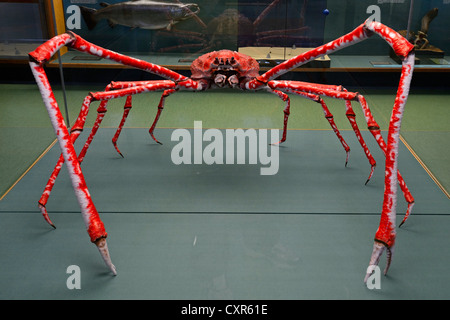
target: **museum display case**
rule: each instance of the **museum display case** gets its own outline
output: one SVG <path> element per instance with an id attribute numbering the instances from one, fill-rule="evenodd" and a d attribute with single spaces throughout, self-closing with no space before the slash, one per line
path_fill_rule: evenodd
<path id="1" fill-rule="evenodd" d="M 198 0 L 188 4 L 175 0 L 163 1 L 109 1 L 107 5 L 103 1 L 87 0 L 37 1 L 2 2 L 2 33 L 0 59 L 26 59 L 26 50 L 57 33 L 72 31 L 89 41 L 103 47 L 177 69 L 189 69 L 189 65 L 197 56 L 213 50 L 228 49 L 251 55 L 259 61 L 262 68 L 269 68 L 284 60 L 341 36 L 368 19 L 377 20 L 399 32 L 410 32 L 411 42 L 418 41 L 420 29 L 427 28 L 420 37 L 425 37 L 427 45 L 437 50 L 418 50 L 416 64 L 419 68 L 448 68 L 446 53 L 450 50 L 449 40 L 445 35 L 450 23 L 448 5 L 445 1 L 307 1 L 218 1 Z M 374 38 L 360 45 L 344 49 L 334 55 L 333 59 L 325 55 L 301 68 L 309 68 L 339 70 L 365 70 L 396 67 L 399 63 L 383 44 L 381 39 Z M 69 50 L 62 55 L 62 65 L 73 67 L 114 67 L 103 59 L 83 55 Z"/>
<path id="2" fill-rule="evenodd" d="M 0 201 L 0 236 L 2 264 L 0 299 L 91 299 L 324 299 L 450 298 L 450 288 L 443 280 L 450 257 L 441 254 L 448 246 L 448 219 L 450 194 L 448 110 L 450 63 L 450 0 L 28 0 L 22 1 L 0 0 Z M 388 277 L 381 279 L 381 292 L 363 285 L 372 251 L 392 248 L 397 230 L 399 255 L 395 255 Z M 224 48 L 253 58 L 233 58 L 195 60 L 201 55 Z M 392 232 L 372 247 L 378 224 L 388 221 Z M 314 58 L 291 69 L 285 61 L 311 51 Z M 398 155 L 398 175 L 395 161 L 385 161 L 386 144 Z M 82 291 L 78 289 L 69 273 L 82 270 Z M 222 66 L 211 75 L 200 71 L 209 63 Z M 235 73 L 234 66 L 251 66 L 249 73 Z M 317 48 L 330 43 L 333 52 L 324 55 Z M 108 270 L 89 242 L 89 237 L 99 248 Z M 107 229 L 111 255 L 103 247 Z M 379 215 L 389 206 L 398 215 Z M 388 43 L 394 39 L 402 44 L 392 48 Z M 90 220 L 100 231 L 91 233 Z M 401 187 L 386 188 L 390 180 Z M 397 226 L 412 212 L 401 230 Z M 386 266 L 386 252 L 379 263 Z"/>

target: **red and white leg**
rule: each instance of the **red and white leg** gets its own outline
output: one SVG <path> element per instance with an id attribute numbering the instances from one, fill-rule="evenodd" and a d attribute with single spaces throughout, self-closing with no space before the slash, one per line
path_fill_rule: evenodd
<path id="1" fill-rule="evenodd" d="M 373 267 L 377 265 L 384 250 L 387 250 L 387 261 L 384 273 L 386 274 L 391 264 L 396 235 L 395 226 L 396 220 L 397 180 L 398 156 L 399 139 L 401 123 L 402 118 L 407 99 L 414 66 L 414 52 L 405 56 L 402 63 L 402 72 L 390 121 L 388 133 L 386 157 L 385 184 L 383 207 L 379 227 L 375 235 L 375 241 L 365 279 L 366 282 L 372 271 Z"/>
<path id="2" fill-rule="evenodd" d="M 366 185 L 372 177 L 376 163 L 376 162 L 372 155 L 363 138 L 360 131 L 355 118 L 356 116 L 352 108 L 350 99 L 345 101 L 346 109 L 346 116 L 349 121 L 356 136 L 365 153 L 366 156 L 371 166 L 371 170 L 367 180 L 366 181 Z M 323 109 L 326 117 L 329 121 L 331 126 L 344 147 L 347 153 L 346 165 L 347 167 L 349 153 L 350 149 L 342 137 L 333 121 L 333 117 L 324 103 L 320 96 L 316 95 L 306 92 L 293 90 L 289 90 L 289 91 L 297 94 L 301 94 L 306 96 L 317 97 L 322 104 Z M 301 82 L 297 83 L 307 88 L 313 86 L 319 90 L 315 91 L 320 93 L 322 89 L 327 89 L 327 92 L 332 92 L 347 91 L 341 86 L 337 86 L 318 84 L 313 84 Z"/>
<path id="3" fill-rule="evenodd" d="M 177 89 L 167 89 L 169 90 L 164 90 L 157 108 L 157 113 L 152 125 L 149 130 L 149 134 L 156 143 L 163 144 L 158 140 L 156 139 L 153 133 L 158 121 L 163 109 L 164 109 L 165 98 L 171 94 L 177 91 Z M 131 96 L 129 96 L 124 106 L 124 112 L 119 126 L 114 136 L 112 141 L 118 153 L 123 157 L 122 153 L 119 150 L 116 143 L 130 111 L 132 107 L 131 100 Z M 115 89 L 127 88 L 132 87 L 143 85 L 150 83 L 152 81 L 137 81 L 133 82 L 116 82 L 112 83 L 112 87 Z"/>
<path id="4" fill-rule="evenodd" d="M 278 145 L 286 141 L 288 120 L 290 113 L 290 99 L 288 95 L 278 90 L 276 90 L 268 89 L 268 91 L 276 95 L 285 102 L 285 106 L 283 111 L 284 113 L 283 133 L 282 136 L 281 140 L 278 142 L 274 145 Z"/>
<path id="5" fill-rule="evenodd" d="M 368 128 L 386 157 L 387 159 L 388 153 L 388 149 L 386 143 L 383 138 L 381 134 L 380 127 L 374 119 L 372 114 L 368 106 L 365 98 L 361 94 L 357 94 L 356 99 L 360 104 L 363 110 L 366 121 L 368 124 Z M 400 226 L 406 221 L 410 214 L 414 205 L 414 199 L 402 177 L 399 171 L 397 169 L 397 179 L 406 201 L 408 204 L 407 211 L 405 215 L 403 220 L 399 226 Z"/>
<path id="6" fill-rule="evenodd" d="M 364 97 L 358 93 L 349 92 L 339 87 L 333 88 L 330 86 L 313 84 L 297 81 L 274 81 L 269 82 L 268 84 L 272 89 L 295 93 L 298 92 L 304 92 L 315 95 L 319 95 L 344 100 L 346 101 L 346 113 L 361 145 L 364 149 L 366 155 L 372 167 L 369 180 L 371 176 L 376 162 L 375 161 L 363 139 L 354 119 L 354 112 L 351 106 L 351 101 L 354 100 L 359 102 L 363 110 L 366 122 L 369 130 L 374 137 L 379 146 L 386 155 L 387 147 L 381 134 L 380 127 L 374 119 Z M 408 207 L 406 217 L 410 214 L 412 207 L 414 203 L 414 199 L 411 194 L 399 172 L 398 173 L 398 180 L 405 197 L 405 199 L 408 203 Z"/>
<path id="7" fill-rule="evenodd" d="M 92 242 L 95 243 L 105 263 L 109 268 L 113 274 L 116 274 L 115 266 L 112 264 L 106 241 L 107 233 L 92 200 L 87 187 L 85 181 L 70 135 L 51 88 L 46 75 L 42 66 L 34 62 L 30 62 L 31 69 L 40 89 L 41 94 L 48 112 L 49 116 L 63 154 L 69 174 L 82 214 L 88 233 Z"/>
<path id="8" fill-rule="evenodd" d="M 173 81 L 167 80 L 162 80 L 150 83 L 146 83 L 145 85 L 118 90 L 92 93 L 85 98 L 79 115 L 76 122 L 72 128 L 66 144 L 68 149 L 73 149 L 73 156 L 75 156 L 75 161 L 79 167 L 94 136 L 97 131 L 106 111 L 106 103 L 111 99 L 127 96 L 127 102 L 131 95 L 151 91 L 163 90 L 168 87 L 175 87 L 176 85 Z M 80 196 L 87 195 L 87 199 L 83 198 L 79 201 L 83 202 L 88 201 L 90 211 L 82 214 L 89 225 L 88 232 L 91 237 L 92 242 L 95 242 L 100 251 L 105 262 L 114 274 L 116 273 L 115 268 L 110 261 L 105 240 L 106 234 L 100 238 L 95 235 L 98 233 L 97 227 L 103 225 L 93 204 L 86 186 L 83 181 L 84 190 L 83 188 Z M 97 100 L 101 101 L 98 111 L 98 115 L 91 133 L 82 150 L 77 157 L 73 144 L 83 130 L 88 112 L 90 108 L 91 103 Z M 60 171 L 62 165 L 65 159 L 64 152 L 59 159 L 45 188 L 44 192 L 39 201 L 39 207 L 46 221 L 51 225 L 55 227 L 49 218 L 46 208 L 46 204 L 55 181 Z M 91 220 L 96 220 L 91 232 Z M 82 175 L 80 168 L 73 171 Z M 73 179 L 77 180 L 81 179 L 78 175 Z M 91 216 L 97 219 L 90 219 Z M 63 120 L 61 115 L 61 122 Z"/>
<path id="9" fill-rule="evenodd" d="M 106 241 L 107 234 L 87 187 L 85 181 L 72 140 L 67 128 L 44 69 L 44 65 L 62 46 L 69 46 L 79 51 L 94 55 L 146 71 L 170 80 L 170 86 L 160 87 L 161 91 L 178 85 L 189 90 L 201 90 L 201 84 L 169 69 L 141 60 L 120 54 L 100 47 L 86 41 L 74 33 L 68 32 L 50 39 L 35 50 L 29 53 L 30 67 L 35 78 L 48 113 L 67 167 L 72 185 L 91 241 L 95 243 L 104 261 L 114 275 L 117 271 L 111 261 Z M 92 97 L 98 100 L 108 100 L 115 97 L 104 93 Z M 146 91 L 133 88 L 123 95 L 129 95 Z M 157 82 L 162 86 L 165 80 Z"/>
<path id="10" fill-rule="evenodd" d="M 375 239 L 374 251 L 371 260 L 371 265 L 378 262 L 379 258 L 386 247 L 388 252 L 387 256 L 388 260 L 387 266 L 385 272 L 388 270 L 392 257 L 393 248 L 395 240 L 395 220 L 396 198 L 396 187 L 392 188 L 392 182 L 399 183 L 405 195 L 405 198 L 408 203 L 408 209 L 402 223 L 407 219 L 415 202 L 397 168 L 398 144 L 399 129 L 412 73 L 414 54 L 410 54 L 405 60 L 402 70 L 402 74 L 394 108 L 390 123 L 388 134 L 388 139 L 391 143 L 390 148 L 386 144 L 382 138 L 378 124 L 374 120 L 363 96 L 357 93 L 353 93 L 323 88 L 294 81 L 271 81 L 267 84 L 272 88 L 289 92 L 300 91 L 346 100 L 347 112 L 349 116 L 349 120 L 352 118 L 350 100 L 356 100 L 361 104 L 370 131 L 386 156 L 385 192 L 382 215 L 379 228 L 376 234 Z"/>
<path id="11" fill-rule="evenodd" d="M 50 194 L 54 186 L 56 179 L 59 174 L 64 162 L 63 154 L 61 154 L 56 165 L 55 166 L 40 198 L 38 202 L 38 205 L 45 220 L 54 228 L 56 228 L 49 217 L 46 207 Z M 85 125 L 86 117 L 89 112 L 90 106 L 92 102 L 92 96 L 88 95 L 84 101 L 77 119 L 70 131 L 71 144 L 74 144 L 83 130 Z M 92 141 L 107 111 L 106 106 L 109 100 L 102 100 L 97 110 L 97 117 L 90 134 L 77 157 L 80 164 L 81 164 Z M 104 91 L 110 91 L 113 84 L 109 84 Z M 127 108 L 127 102 L 124 107 Z"/>
<path id="12" fill-rule="evenodd" d="M 154 135 L 154 131 L 163 109 L 164 109 L 165 99 L 171 94 L 177 91 L 175 90 L 177 89 L 169 89 L 164 91 L 160 99 L 160 101 L 157 108 L 157 113 L 153 122 L 149 130 L 149 133 L 155 142 L 162 144 L 159 140 L 156 139 Z"/>
<path id="13" fill-rule="evenodd" d="M 336 125 L 333 119 L 333 115 L 332 114 L 323 100 L 320 96 L 304 92 L 292 90 L 288 92 L 290 92 L 311 100 L 320 104 L 323 110 L 325 117 L 329 123 L 336 135 L 340 141 L 346 152 L 346 161 L 345 165 L 347 165 L 350 148 L 343 138 Z M 284 115 L 283 132 L 281 140 L 276 144 L 280 144 L 286 141 L 287 135 L 287 126 L 290 113 L 290 99 L 288 95 L 281 91 L 277 90 L 273 90 L 269 87 L 268 91 L 275 94 L 281 98 L 285 102 Z"/>
<path id="14" fill-rule="evenodd" d="M 42 195 L 38 202 L 38 205 L 43 216 L 46 221 L 54 228 L 56 228 L 50 219 L 47 212 L 46 207 L 47 202 L 57 177 L 59 174 L 61 169 L 64 162 L 64 158 L 62 152 L 57 163 L 45 187 Z M 87 96 L 84 100 L 78 117 L 75 123 L 72 127 L 70 131 L 70 144 L 73 145 L 83 130 L 86 119 L 92 100 L 92 96 Z M 80 157 L 77 157 L 80 164 L 82 162 L 82 156 L 80 162 Z"/>
<path id="15" fill-rule="evenodd" d="M 366 156 L 371 166 L 371 170 L 365 184 L 367 184 L 370 180 L 373 174 L 376 164 L 376 162 L 372 155 L 363 138 L 360 131 L 356 121 L 356 115 L 353 109 L 352 108 L 350 99 L 345 101 L 346 109 L 346 116 L 349 121 L 356 136 L 360 144 L 363 149 Z"/>
<path id="16" fill-rule="evenodd" d="M 347 166 L 349 157 L 350 149 L 350 148 L 342 136 L 334 121 L 334 117 L 332 113 L 330 111 L 324 100 L 318 95 L 316 95 L 309 93 L 296 90 L 290 90 L 289 92 L 296 94 L 311 100 L 320 104 L 324 113 L 325 118 L 326 118 L 334 132 L 337 138 L 338 138 L 346 152 L 346 157 L 345 166 Z"/>

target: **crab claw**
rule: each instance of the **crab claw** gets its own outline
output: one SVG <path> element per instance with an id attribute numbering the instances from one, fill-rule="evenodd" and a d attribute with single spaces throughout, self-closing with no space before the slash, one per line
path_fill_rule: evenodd
<path id="1" fill-rule="evenodd" d="M 116 269 L 111 260 L 108 249 L 106 239 L 105 237 L 102 237 L 100 238 L 94 242 L 96 245 L 105 263 L 109 268 L 113 274 L 113 275 L 117 275 Z"/>
<path id="2" fill-rule="evenodd" d="M 366 275 L 364 279 L 364 283 L 367 283 L 367 281 L 370 276 L 373 272 L 376 266 L 378 266 L 379 261 L 384 250 L 386 250 L 387 257 L 387 261 L 386 266 L 384 271 L 384 275 L 386 275 L 390 266 L 392 259 L 393 250 L 393 246 L 389 247 L 382 243 L 375 241 L 374 244 L 373 250 L 370 261 L 369 266 L 367 269 Z"/>
<path id="3" fill-rule="evenodd" d="M 215 84 L 220 87 L 223 87 L 225 85 L 226 79 L 227 79 L 225 75 L 221 74 L 217 74 L 215 78 L 214 79 Z"/>
<path id="4" fill-rule="evenodd" d="M 230 87 L 235 88 L 238 84 L 239 86 L 239 80 L 237 76 L 235 75 L 233 75 L 228 78 L 228 82 L 230 86 Z"/>

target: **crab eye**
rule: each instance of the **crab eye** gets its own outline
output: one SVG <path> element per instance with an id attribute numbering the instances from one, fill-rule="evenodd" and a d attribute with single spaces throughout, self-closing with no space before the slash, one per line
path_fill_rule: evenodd
<path id="1" fill-rule="evenodd" d="M 212 63 L 211 66 L 214 67 L 218 67 L 220 63 L 218 58 L 216 57 Z"/>
<path id="2" fill-rule="evenodd" d="M 232 56 L 229 62 L 229 64 L 233 67 L 238 67 L 240 65 L 237 60 L 236 60 L 234 56 Z"/>

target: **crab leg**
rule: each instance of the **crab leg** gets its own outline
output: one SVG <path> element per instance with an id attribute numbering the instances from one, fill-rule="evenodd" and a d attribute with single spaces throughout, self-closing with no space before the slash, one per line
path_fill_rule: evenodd
<path id="1" fill-rule="evenodd" d="M 95 123 L 89 136 L 78 156 L 78 162 L 81 164 L 88 149 L 96 133 L 107 110 L 106 105 L 109 100 L 113 98 L 119 98 L 129 94 L 129 91 L 121 91 L 117 90 L 112 92 L 114 94 L 101 101 L 99 108 L 97 110 L 97 117 Z M 39 207 L 45 219 L 51 226 L 55 228 L 48 215 L 46 207 L 52 188 L 64 162 L 63 154 L 61 155 L 54 169 L 42 195 L 39 201 Z M 75 142 L 83 130 L 87 115 L 89 111 L 90 105 L 93 101 L 98 100 L 98 93 L 92 93 L 85 98 L 81 111 L 75 124 L 71 130 L 70 136 L 72 144 Z M 158 81 L 149 82 L 145 82 L 137 93 L 145 92 L 145 88 L 151 91 L 156 90 L 160 90 L 168 85 L 173 86 L 173 82 L 166 80 L 161 84 L 157 84 Z M 121 125 L 117 131 L 113 139 L 113 144 L 120 155 L 123 156 L 117 147 L 115 143 L 121 131 L 126 115 L 131 107 L 131 99 L 132 95 L 128 95 L 124 108 L 124 117 L 121 122 Z M 113 86 L 109 85 L 104 93 L 108 92 Z M 126 87 L 123 83 L 121 86 Z M 97 96 L 97 99 L 92 98 Z"/>
<path id="2" fill-rule="evenodd" d="M 373 249 L 365 279 L 366 282 L 372 271 L 372 266 L 377 265 L 385 248 L 387 252 L 387 262 L 384 273 L 386 274 L 390 266 L 395 242 L 396 233 L 395 229 L 396 207 L 397 176 L 396 173 L 398 165 L 398 151 L 401 122 L 408 94 L 414 66 L 414 54 L 413 52 L 405 56 L 402 65 L 402 72 L 397 93 L 390 121 L 388 136 L 388 142 L 386 156 L 385 185 L 383 207 L 379 227 L 375 235 L 375 241 Z"/>
<path id="3" fill-rule="evenodd" d="M 49 218 L 48 213 L 46 209 L 46 205 L 49 197 L 52 190 L 57 177 L 58 176 L 64 162 L 64 158 L 62 154 L 61 154 L 55 167 L 38 202 L 38 205 L 42 214 L 43 214 L 45 220 L 54 228 L 56 228 Z M 97 110 L 97 117 L 90 134 L 83 148 L 78 156 L 78 160 L 80 164 L 83 160 L 89 146 L 100 125 L 107 110 L 106 108 L 107 100 L 101 102 Z M 84 105 L 81 110 L 75 124 L 71 129 L 70 134 L 72 144 L 74 143 L 80 134 L 83 129 L 86 118 L 91 103 L 87 103 L 89 104 Z M 112 85 L 108 85 L 105 90 L 109 91 Z"/>
<path id="4" fill-rule="evenodd" d="M 47 222 L 54 228 L 56 228 L 50 219 L 47 212 L 46 207 L 47 202 L 56 179 L 61 169 L 64 162 L 64 158 L 63 154 L 61 154 L 55 167 L 49 179 L 42 195 L 38 202 L 38 205 L 42 214 Z M 92 96 L 87 96 L 84 100 L 78 118 L 73 126 L 70 131 L 70 143 L 73 145 L 83 130 L 86 119 L 92 100 Z M 82 161 L 83 155 L 80 154 L 77 158 L 80 164 Z"/>
<path id="5" fill-rule="evenodd" d="M 117 130 L 113 138 L 112 137 L 112 142 L 114 146 L 114 147 L 121 157 L 123 158 L 123 154 L 120 151 L 117 146 L 117 141 L 124 125 L 126 119 L 132 107 L 132 97 L 131 95 L 126 97 L 126 101 L 124 106 L 124 110 L 123 114 L 122 119 Z"/>
<path id="6" fill-rule="evenodd" d="M 291 92 L 318 103 L 321 104 L 325 117 L 343 146 L 346 152 L 346 159 L 345 166 L 347 166 L 350 148 L 343 138 L 334 122 L 333 117 L 327 106 L 323 100 L 319 96 L 304 92 L 293 90 L 289 92 Z M 268 91 L 277 95 L 286 103 L 284 110 L 284 119 L 283 134 L 281 140 L 275 144 L 280 144 L 286 141 L 287 131 L 287 126 L 288 120 L 290 113 L 290 100 L 287 94 L 278 90 L 268 90 Z"/>
<path id="7" fill-rule="evenodd" d="M 349 121 L 356 136 L 365 153 L 366 156 L 371 166 L 371 170 L 368 178 L 367 179 L 365 184 L 367 184 L 370 180 L 374 172 L 375 166 L 376 166 L 376 162 L 372 155 L 363 138 L 360 131 L 356 121 L 356 116 L 354 111 L 352 108 L 350 99 L 345 101 L 346 109 L 346 116 Z"/>
<path id="8" fill-rule="evenodd" d="M 269 4 L 257 18 L 253 23 L 253 25 L 256 29 L 257 28 L 267 15 L 280 1 L 281 0 L 274 0 Z"/>
<path id="9" fill-rule="evenodd" d="M 325 103 L 320 97 L 320 96 L 305 92 L 284 88 L 289 92 L 294 93 L 303 97 L 311 100 L 315 102 L 320 103 L 327 119 L 344 147 L 347 153 L 350 151 L 349 147 L 345 141 L 342 137 L 333 120 L 333 116 L 327 107 Z M 283 142 L 286 140 L 287 132 L 287 126 L 288 118 L 290 114 L 290 102 L 289 98 L 285 93 L 278 90 L 273 90 L 270 85 L 266 89 L 268 91 L 277 95 L 286 103 L 284 111 L 285 115 L 284 120 L 284 127 L 283 134 L 282 138 L 278 144 Z M 317 88 L 322 88 L 336 90 L 342 90 L 341 86 L 328 85 L 318 84 L 313 84 Z M 297 82 L 306 85 L 311 85 L 311 84 L 304 82 Z"/>
<path id="10" fill-rule="evenodd" d="M 365 117 L 369 127 L 369 130 L 374 137 L 380 147 L 385 155 L 386 159 L 388 156 L 388 148 L 381 134 L 379 126 L 374 119 L 369 108 L 365 99 L 361 94 L 357 94 L 357 98 L 364 112 Z M 408 204 L 407 211 L 404 218 L 399 226 L 400 226 L 406 221 L 410 214 L 414 205 L 414 199 L 404 181 L 398 169 L 397 171 L 398 182 L 406 200 Z"/>
<path id="11" fill-rule="evenodd" d="M 72 140 L 55 98 L 43 66 L 62 46 L 70 46 L 77 50 L 115 61 L 122 64 L 140 69 L 163 77 L 170 80 L 170 85 L 160 89 L 165 89 L 179 85 L 187 90 L 196 90 L 201 89 L 201 84 L 166 68 L 141 60 L 119 54 L 113 51 L 102 48 L 86 41 L 73 33 L 65 33 L 49 40 L 29 54 L 30 62 L 30 67 L 37 83 L 57 137 L 69 174 L 82 214 L 91 241 L 95 243 L 105 263 L 114 275 L 117 271 L 111 261 L 106 241 L 107 233 L 96 209 L 88 190 Z M 92 95 L 95 100 L 108 100 L 115 95 L 101 94 L 96 97 Z M 133 88 L 123 95 L 129 95 L 146 91 L 142 89 Z M 157 81 L 159 86 L 166 81 Z"/>
<path id="12" fill-rule="evenodd" d="M 278 90 L 273 90 L 269 88 L 268 91 L 276 95 L 285 102 L 285 107 L 283 111 L 284 113 L 284 118 L 283 133 L 282 137 L 280 141 L 274 144 L 274 145 L 278 145 L 282 143 L 286 140 L 287 130 L 288 119 L 290 114 L 290 99 L 288 95 Z"/>
<path id="13" fill-rule="evenodd" d="M 327 55 L 349 46 L 360 42 L 366 39 L 374 33 L 376 33 L 391 45 L 397 55 L 401 57 L 405 57 L 410 53 L 414 46 L 393 30 L 385 26 L 378 22 L 366 20 L 367 21 L 349 33 L 335 40 L 287 60 L 271 69 L 262 75 L 251 81 L 246 84 L 246 89 L 251 90 L 256 90 L 264 86 L 270 81 L 292 70 L 321 56 Z"/>
<path id="14" fill-rule="evenodd" d="M 162 144 L 159 140 L 156 139 L 153 133 L 157 123 L 159 119 L 161 114 L 164 107 L 165 100 L 168 96 L 177 91 L 174 89 L 170 89 L 164 91 L 160 99 L 160 101 L 157 108 L 158 108 L 158 110 L 156 116 L 152 125 L 149 130 L 149 133 L 155 142 Z"/>
<path id="15" fill-rule="evenodd" d="M 132 107 L 132 97 L 130 94 L 126 99 L 124 106 L 124 110 L 121 121 L 112 140 L 112 142 L 117 152 L 123 157 L 123 155 L 120 151 L 117 146 L 117 141 L 119 137 L 127 118 L 130 111 Z M 144 86 L 155 81 L 136 81 L 134 82 L 111 82 L 107 87 L 106 91 L 121 89 L 134 87 L 139 86 Z M 106 108 L 106 102 L 109 100 L 102 101 L 102 103 L 105 103 L 103 108 L 99 107 L 98 114 L 98 119 L 101 123 L 102 116 L 99 120 L 100 113 L 106 113 L 107 109 Z M 97 130 L 93 130 L 90 135 L 95 135 Z M 93 127 L 98 129 L 97 121 L 95 126 Z M 89 137 L 88 141 L 93 138 Z M 88 147 L 89 145 L 85 146 Z"/>
<path id="16" fill-rule="evenodd" d="M 346 152 L 346 159 L 345 166 L 347 166 L 349 156 L 350 148 L 342 136 L 335 123 L 333 114 L 330 112 L 327 106 L 323 100 L 320 96 L 300 91 L 295 90 L 291 90 L 292 93 L 302 96 L 320 104 L 323 110 L 325 117 L 329 123 L 335 134 L 341 143 L 343 147 Z"/>
<path id="17" fill-rule="evenodd" d="M 115 266 L 112 264 L 106 241 L 107 234 L 89 193 L 77 158 L 76 153 L 67 128 L 45 73 L 42 66 L 30 61 L 30 66 L 37 82 L 43 99 L 48 112 L 65 160 L 66 161 L 69 174 L 82 214 L 89 235 L 92 242 L 95 243 L 105 263 L 114 275 L 116 274 Z"/>
<path id="18" fill-rule="evenodd" d="M 152 125 L 149 130 L 149 133 L 155 142 L 162 144 L 159 140 L 156 139 L 153 133 L 160 116 L 164 107 L 165 98 L 176 91 L 176 89 L 169 89 L 164 91 L 162 95 L 159 103 L 157 108 L 158 110 L 156 116 Z M 119 154 L 123 157 L 123 156 L 118 149 L 116 145 L 116 142 L 119 136 L 123 126 L 127 118 L 129 112 L 131 108 L 131 95 L 128 101 L 128 97 L 124 109 L 124 113 L 120 124 L 113 139 L 113 143 L 115 147 Z M 138 81 L 136 82 L 115 82 L 111 85 L 116 89 L 144 85 L 151 81 Z"/>
<path id="19" fill-rule="evenodd" d="M 386 273 L 390 265 L 396 235 L 395 228 L 398 174 L 398 157 L 399 135 L 402 117 L 408 94 L 414 66 L 414 58 L 413 45 L 393 30 L 377 22 L 368 20 L 350 33 L 317 48 L 285 61 L 253 80 L 246 83 L 246 90 L 256 90 L 267 85 L 270 80 L 274 79 L 291 70 L 320 56 L 326 55 L 363 40 L 376 33 L 390 45 L 398 56 L 402 58 L 402 71 L 388 131 L 388 142 L 386 150 L 385 177 L 385 189 L 380 224 L 375 236 L 374 249 L 371 256 L 370 263 L 365 280 L 369 277 L 373 266 L 377 264 L 384 250 L 387 249 L 387 260 Z"/>
<path id="20" fill-rule="evenodd" d="M 54 185 L 57 177 L 59 174 L 64 162 L 64 158 L 62 153 L 50 177 L 38 202 L 38 205 L 45 220 L 54 228 L 56 228 L 50 219 L 47 212 L 46 207 L 47 202 Z M 107 111 L 106 107 L 108 100 L 102 100 L 97 110 L 97 117 L 90 134 L 78 156 L 79 163 L 81 164 L 88 149 Z M 87 114 L 88 114 L 91 100 L 87 100 L 89 96 L 85 98 L 85 102 L 74 125 L 71 129 L 70 134 L 72 144 L 73 145 L 83 130 Z M 113 82 L 105 88 L 105 92 L 111 90 Z"/>
<path id="21" fill-rule="evenodd" d="M 364 141 L 356 124 L 352 118 L 354 115 L 350 101 L 355 100 L 361 104 L 368 127 L 369 131 L 371 132 L 379 146 L 386 156 L 387 148 L 380 131 L 379 126 L 374 119 L 364 97 L 358 93 L 347 92 L 338 86 L 336 90 L 329 86 L 323 85 L 309 84 L 304 82 L 294 81 L 274 81 L 269 81 L 269 87 L 294 93 L 298 91 L 305 92 L 312 94 L 322 95 L 338 99 L 342 99 L 346 101 L 347 113 L 346 113 L 359 140 L 365 151 L 367 157 L 372 165 L 370 174 L 366 184 L 372 175 L 375 164 L 376 163 L 371 154 Z M 409 217 L 414 201 L 414 200 L 402 177 L 397 171 L 399 183 L 408 203 L 408 208 L 405 218 Z"/>
<path id="22" fill-rule="evenodd" d="M 43 68 L 43 61 L 47 61 L 53 54 L 63 46 L 71 42 L 71 38 L 67 34 L 50 40 L 45 45 L 46 48 L 30 54 L 30 67 L 37 83 L 58 141 L 65 160 L 66 160 L 68 172 L 77 198 L 88 233 L 92 242 L 95 243 L 105 263 L 109 268 L 113 274 L 117 274 L 115 267 L 112 263 L 106 241 L 107 233 L 96 209 L 89 193 L 77 158 L 76 153 L 63 117 L 57 103 L 47 77 Z"/>

